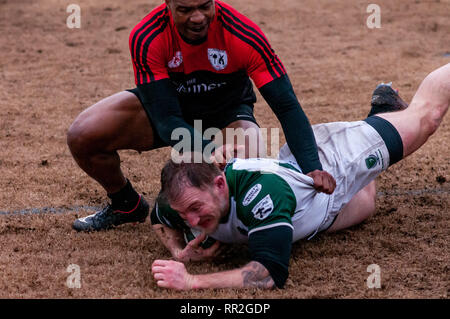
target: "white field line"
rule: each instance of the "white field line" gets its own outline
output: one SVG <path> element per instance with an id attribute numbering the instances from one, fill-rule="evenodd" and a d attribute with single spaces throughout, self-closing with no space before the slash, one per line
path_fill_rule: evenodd
<path id="1" fill-rule="evenodd" d="M 102 207 L 90 206 L 65 206 L 61 207 L 52 207 L 30 208 L 12 211 L 0 211 L 0 215 L 21 215 L 34 214 L 53 213 L 58 214 L 76 212 L 91 212 L 97 211 L 102 209 Z M 381 191 L 377 192 L 377 197 L 404 196 L 402 195 L 418 196 L 422 195 L 431 194 L 441 196 L 450 195 L 450 186 L 445 188 L 424 189 L 416 190 L 397 190 Z"/>

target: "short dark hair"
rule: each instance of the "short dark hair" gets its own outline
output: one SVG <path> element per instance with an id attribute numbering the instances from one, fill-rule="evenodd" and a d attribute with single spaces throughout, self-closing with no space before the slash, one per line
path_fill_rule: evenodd
<path id="1" fill-rule="evenodd" d="M 185 187 L 196 187 L 204 190 L 213 185 L 214 178 L 222 173 L 218 166 L 213 163 L 208 163 L 204 162 L 198 163 L 194 163 L 186 162 L 176 163 L 171 160 L 169 160 L 164 166 L 161 173 L 161 191 L 158 198 L 168 203 L 170 201 L 175 200 L 181 195 L 182 191 Z"/>

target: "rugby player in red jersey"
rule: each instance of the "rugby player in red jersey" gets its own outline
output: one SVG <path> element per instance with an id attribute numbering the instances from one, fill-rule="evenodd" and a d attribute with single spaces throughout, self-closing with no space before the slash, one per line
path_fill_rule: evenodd
<path id="1" fill-rule="evenodd" d="M 178 128 L 184 128 L 190 133 L 191 145 L 195 145 L 195 120 L 202 120 L 201 145 L 203 151 L 213 141 L 203 136 L 203 130 L 217 127 L 226 141 L 226 128 L 242 128 L 244 132 L 254 132 L 246 139 L 257 143 L 248 143 L 246 154 L 265 157 L 262 135 L 253 114 L 253 106 L 256 101 L 252 81 L 280 121 L 287 142 L 303 172 L 313 178 L 315 188 L 319 191 L 330 194 L 336 186 L 334 178 L 322 169 L 314 136 L 310 124 L 297 99 L 284 67 L 261 30 L 256 24 L 227 4 L 217 0 L 166 0 L 134 27 L 129 38 L 129 44 L 135 77 L 136 88 L 118 93 L 102 100 L 83 111 L 75 120 L 68 131 L 67 142 L 73 156 L 80 167 L 103 187 L 111 201 L 102 211 L 76 220 L 72 226 L 79 231 L 86 231 L 107 229 L 128 222 L 143 222 L 148 215 L 149 205 L 132 186 L 121 170 L 118 150 L 131 149 L 141 152 L 168 146 L 174 146 L 181 141 L 172 138 L 172 132 Z M 223 141 L 213 140 L 218 145 Z"/>

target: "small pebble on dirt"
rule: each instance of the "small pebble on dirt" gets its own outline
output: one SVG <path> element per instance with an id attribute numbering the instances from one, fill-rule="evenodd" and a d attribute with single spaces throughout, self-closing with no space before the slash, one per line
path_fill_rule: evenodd
<path id="1" fill-rule="evenodd" d="M 440 175 L 436 177 L 436 181 L 440 184 L 442 184 L 446 182 L 446 178 L 443 176 Z"/>

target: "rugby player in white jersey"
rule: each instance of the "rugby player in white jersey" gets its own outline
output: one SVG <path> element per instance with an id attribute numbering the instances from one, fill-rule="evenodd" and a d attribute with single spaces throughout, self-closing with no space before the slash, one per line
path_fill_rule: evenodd
<path id="1" fill-rule="evenodd" d="M 232 159 L 222 171 L 216 164 L 175 163 L 170 161 L 165 166 L 161 174 L 162 189 L 160 200 L 152 214 L 152 224 L 164 244 L 178 260 L 199 260 L 214 256 L 220 243 L 248 243 L 251 262 L 242 267 L 228 271 L 205 274 L 189 274 L 183 263 L 176 260 L 155 260 L 152 266 L 152 272 L 158 286 L 180 290 L 207 288 L 238 288 L 243 287 L 282 288 L 288 276 L 288 268 L 292 243 L 303 238 L 309 238 L 320 232 L 338 231 L 359 223 L 374 213 L 375 192 L 367 187 L 376 177 L 390 166 L 418 150 L 437 129 L 448 109 L 450 101 L 450 63 L 430 73 L 422 82 L 408 107 L 400 111 L 371 115 L 363 121 L 326 123 L 313 126 L 321 161 L 325 170 L 331 173 L 336 180 L 336 189 L 332 195 L 321 193 L 314 189 L 312 179 L 302 173 L 287 145 L 280 150 L 279 160 L 265 159 Z M 203 233 L 185 245 L 182 234 L 188 230 L 195 230 Z M 205 246 L 207 236 L 216 241 L 209 247 Z"/>

